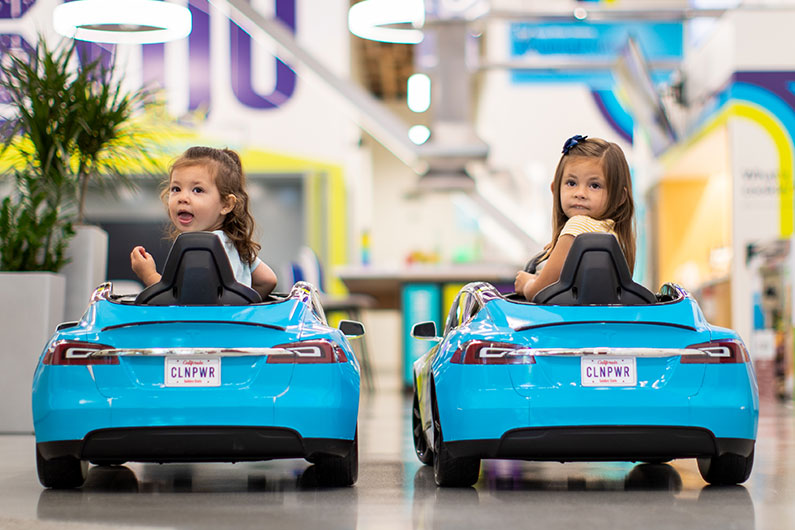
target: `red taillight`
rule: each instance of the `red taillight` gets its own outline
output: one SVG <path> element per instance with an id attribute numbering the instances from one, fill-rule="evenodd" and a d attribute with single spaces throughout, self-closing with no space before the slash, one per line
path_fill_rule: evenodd
<path id="1" fill-rule="evenodd" d="M 453 355 L 450 362 L 460 364 L 534 364 L 535 360 L 534 356 L 530 354 L 528 349 L 522 349 L 523 347 L 516 344 L 474 340 L 463 344 Z"/>
<path id="2" fill-rule="evenodd" d="M 704 354 L 696 355 L 683 355 L 680 357 L 681 363 L 688 364 L 693 364 L 697 363 L 706 364 L 720 364 L 743 363 L 749 362 L 750 358 L 747 350 L 741 341 L 729 339 L 705 343 L 688 346 L 687 349 L 695 349 L 700 350 Z"/>
<path id="3" fill-rule="evenodd" d="M 312 340 L 274 346 L 274 348 L 288 350 L 283 354 L 276 354 L 268 355 L 267 363 L 333 363 L 337 362 L 342 363 L 347 362 L 347 357 L 343 349 L 338 345 L 325 340 Z"/>
<path id="4" fill-rule="evenodd" d="M 60 365 L 118 365 L 119 363 L 117 356 L 90 356 L 91 353 L 100 350 L 112 349 L 114 347 L 102 344 L 78 341 L 61 341 L 53 344 L 46 353 L 43 360 L 43 364 Z"/>

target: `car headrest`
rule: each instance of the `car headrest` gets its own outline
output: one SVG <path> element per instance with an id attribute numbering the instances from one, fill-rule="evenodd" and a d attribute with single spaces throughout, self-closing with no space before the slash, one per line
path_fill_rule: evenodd
<path id="1" fill-rule="evenodd" d="M 586 233 L 576 237 L 563 265 L 559 280 L 539 291 L 533 299 L 535 303 L 551 305 L 641 305 L 657 303 L 655 295 L 641 285 L 633 281 L 624 255 L 616 239 L 612 234 L 602 233 Z"/>
<path id="2" fill-rule="evenodd" d="M 179 235 L 172 246 L 165 263 L 161 280 L 140 292 L 135 301 L 139 305 L 245 305 L 261 302 L 259 294 L 249 287 L 236 281 L 227 255 L 221 239 L 211 232 L 187 232 Z"/>

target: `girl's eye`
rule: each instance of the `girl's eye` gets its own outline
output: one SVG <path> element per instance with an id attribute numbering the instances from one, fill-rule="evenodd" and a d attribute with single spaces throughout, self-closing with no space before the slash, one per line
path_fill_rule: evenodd
<path id="1" fill-rule="evenodd" d="M 591 184 L 591 187 L 594 189 L 600 189 L 602 188 L 602 184 L 598 182 L 595 182 Z"/>
<path id="2" fill-rule="evenodd" d="M 570 179 L 565 181 L 565 186 L 572 187 L 576 186 L 576 182 L 575 181 Z"/>
<path id="3" fill-rule="evenodd" d="M 178 193 L 180 190 L 181 189 L 177 186 L 171 186 L 170 191 L 172 193 Z"/>
<path id="4" fill-rule="evenodd" d="M 203 192 L 203 188 L 199 187 L 194 187 L 193 190 L 194 193 L 201 193 Z"/>

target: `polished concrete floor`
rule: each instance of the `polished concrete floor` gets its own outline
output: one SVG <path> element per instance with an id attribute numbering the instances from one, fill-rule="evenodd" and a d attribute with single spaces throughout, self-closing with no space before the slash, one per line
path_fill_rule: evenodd
<path id="1" fill-rule="evenodd" d="M 36 478 L 33 436 L 0 435 L 0 529 L 45 528 L 180 528 L 377 529 L 555 528 L 578 529 L 790 529 L 795 528 L 795 410 L 791 404 L 763 402 L 754 471 L 746 485 L 726 488 L 707 487 L 692 460 L 675 461 L 672 465 L 636 465 L 625 463 L 547 463 L 484 461 L 478 483 L 469 489 L 436 489 L 432 470 L 415 460 L 410 435 L 410 401 L 396 389 L 363 396 L 360 417 L 360 475 L 353 488 L 327 489 L 315 487 L 307 462 L 292 460 L 257 463 L 176 465 L 134 464 L 113 468 L 91 467 L 85 487 L 72 491 L 42 490 Z"/>

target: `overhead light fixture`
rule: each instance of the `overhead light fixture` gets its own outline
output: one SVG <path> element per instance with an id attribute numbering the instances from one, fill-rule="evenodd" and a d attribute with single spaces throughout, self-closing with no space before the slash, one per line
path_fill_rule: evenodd
<path id="1" fill-rule="evenodd" d="M 436 168 L 432 166 L 429 170 L 419 178 L 417 185 L 417 192 L 468 192 L 475 189 L 475 180 L 462 168 L 449 169 L 447 168 Z"/>
<path id="2" fill-rule="evenodd" d="M 428 141 L 431 135 L 431 131 L 427 126 L 423 125 L 414 125 L 409 129 L 408 134 L 409 138 L 414 144 L 421 145 Z"/>
<path id="3" fill-rule="evenodd" d="M 76 0 L 58 5 L 53 12 L 53 23 L 55 31 L 66 37 L 87 41 L 120 44 L 144 44 L 165 42 L 184 38 L 190 34 L 192 26 L 191 14 L 187 7 L 160 0 Z"/>
<path id="4" fill-rule="evenodd" d="M 351 33 L 365 39 L 384 42 L 414 44 L 420 43 L 423 39 L 423 34 L 420 29 L 425 23 L 425 9 L 423 0 L 364 0 L 350 7 L 348 14 L 348 26 Z M 407 28 L 388 26 L 411 25 Z"/>
<path id="5" fill-rule="evenodd" d="M 429 109 L 431 101 L 431 79 L 427 74 L 421 73 L 415 73 L 410 76 L 407 81 L 407 103 L 410 110 L 416 113 L 422 113 Z"/>

